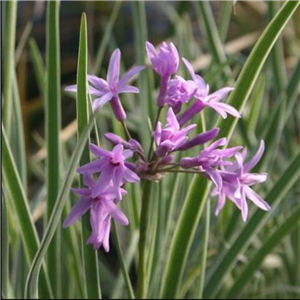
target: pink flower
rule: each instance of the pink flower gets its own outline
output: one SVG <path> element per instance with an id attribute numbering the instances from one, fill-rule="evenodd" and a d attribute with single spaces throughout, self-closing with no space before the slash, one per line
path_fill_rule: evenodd
<path id="1" fill-rule="evenodd" d="M 228 104 L 219 102 L 234 88 L 226 87 L 221 89 L 209 95 L 209 86 L 205 82 L 202 77 L 196 74 L 191 64 L 187 60 L 183 58 L 184 63 L 186 66 L 191 76 L 193 81 L 188 81 L 191 86 L 191 89 L 196 89 L 195 96 L 195 100 L 193 104 L 186 111 L 181 114 L 178 118 L 180 125 L 184 125 L 188 121 L 205 107 L 209 107 L 213 109 L 224 118 L 227 118 L 227 113 L 235 117 L 240 118 L 240 113 L 233 107 Z"/>
<path id="2" fill-rule="evenodd" d="M 218 215 L 220 211 L 224 206 L 227 196 L 241 211 L 243 220 L 246 221 L 248 214 L 248 207 L 247 198 L 251 200 L 254 204 L 263 210 L 267 211 L 271 209 L 268 203 L 259 196 L 250 186 L 259 183 L 266 181 L 267 177 L 267 173 L 248 173 L 258 162 L 262 156 L 264 149 L 264 141 L 261 141 L 260 147 L 257 152 L 252 159 L 248 162 L 244 164 L 244 160 L 247 153 L 246 149 L 241 153 L 236 153 L 236 163 L 229 166 L 220 173 L 222 178 L 223 185 L 221 191 L 214 190 L 213 195 L 219 195 L 219 201 L 218 205 L 216 209 L 216 215 Z"/>
<path id="3" fill-rule="evenodd" d="M 93 154 L 100 158 L 96 160 L 78 168 L 77 171 L 82 174 L 88 174 L 101 173 L 95 185 L 92 189 L 92 197 L 97 197 L 106 187 L 108 185 L 112 183 L 116 193 L 116 197 L 119 201 L 122 197 L 121 188 L 120 188 L 124 183 L 131 182 L 138 182 L 139 180 L 138 175 L 128 168 L 125 163 L 126 159 L 132 157 L 133 153 L 132 151 L 128 149 L 124 150 L 123 145 L 119 144 L 115 146 L 111 152 L 103 149 L 93 144 L 90 144 L 90 149 Z"/>
<path id="4" fill-rule="evenodd" d="M 185 128 L 180 130 L 180 126 L 172 109 L 173 108 L 169 108 L 167 115 L 167 124 L 163 129 L 161 122 L 158 122 L 156 130 L 154 132 L 154 138 L 156 145 L 157 143 L 157 148 L 156 152 L 157 156 L 162 157 L 166 155 L 170 152 L 178 150 L 188 139 L 187 134 L 188 132 L 196 127 L 196 123 Z"/>
<path id="5" fill-rule="evenodd" d="M 170 43 L 169 45 L 165 42 L 163 42 L 159 49 L 158 53 L 155 48 L 150 42 L 146 42 L 146 50 L 149 57 L 152 63 L 153 70 L 161 76 L 164 77 L 168 77 L 177 72 L 179 64 L 179 55 L 177 50 L 173 43 Z"/>
<path id="6" fill-rule="evenodd" d="M 84 178 L 86 188 L 74 188 L 71 190 L 82 198 L 74 205 L 65 221 L 64 220 L 63 227 L 65 228 L 71 225 L 79 218 L 89 210 L 91 215 L 90 220 L 92 229 L 92 233 L 87 242 L 89 244 L 93 244 L 95 249 L 99 249 L 102 244 L 107 253 L 109 250 L 109 239 L 111 218 L 113 218 L 121 224 L 124 225 L 128 225 L 129 221 L 125 215 L 117 206 L 117 202 L 115 190 L 111 185 L 107 185 L 96 197 L 92 197 L 92 190 L 95 184 L 91 175 L 85 173 Z M 120 191 L 123 196 L 127 193 L 123 188 Z"/>
<path id="7" fill-rule="evenodd" d="M 145 68 L 144 66 L 137 66 L 128 71 L 121 79 L 119 79 L 120 69 L 120 61 L 121 53 L 119 49 L 116 49 L 113 53 L 110 59 L 106 80 L 97 77 L 93 75 L 88 75 L 88 81 L 93 85 L 89 87 L 89 93 L 96 98 L 93 103 L 93 109 L 95 110 L 101 107 L 106 103 L 110 101 L 113 111 L 116 117 L 120 121 L 124 121 L 126 118 L 126 114 L 123 108 L 119 98 L 119 94 L 124 93 L 139 93 L 139 89 L 133 86 L 128 85 L 128 81 L 136 74 Z M 71 91 L 76 92 L 78 87 L 74 85 L 66 88 L 67 91 Z"/>

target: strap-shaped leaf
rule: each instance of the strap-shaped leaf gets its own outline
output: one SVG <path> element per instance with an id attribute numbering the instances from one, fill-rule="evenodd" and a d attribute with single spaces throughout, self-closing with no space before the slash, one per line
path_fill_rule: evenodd
<path id="1" fill-rule="evenodd" d="M 247 248 L 253 238 L 261 229 L 270 217 L 270 213 L 266 213 L 261 210 L 257 210 L 251 218 L 247 222 L 245 226 L 239 234 L 235 235 L 230 243 L 230 248 L 225 250 L 218 254 L 218 258 L 212 267 L 208 274 L 204 294 L 204 298 L 211 298 L 216 295 L 222 285 L 224 276 L 231 270 L 239 254 Z M 283 174 L 274 185 L 272 189 L 265 198 L 267 202 L 271 205 L 272 209 L 275 209 L 288 192 L 297 179 L 300 174 L 299 164 L 300 166 L 300 153 L 291 162 L 289 166 Z"/>
<path id="2" fill-rule="evenodd" d="M 21 236 L 23 242 L 27 260 L 29 264 L 32 262 L 35 255 L 38 249 L 39 244 L 38 235 L 30 214 L 30 210 L 24 189 L 22 185 L 20 177 L 17 170 L 7 138 L 5 129 L 2 127 L 2 164 L 4 180 L 4 183 L 10 194 L 19 224 Z M 45 274 L 43 270 L 42 278 L 43 286 L 43 291 L 48 291 L 42 295 L 47 296 L 51 295 L 50 288 L 51 287 L 47 287 L 47 282 Z"/>
<path id="3" fill-rule="evenodd" d="M 175 231 L 170 249 L 162 286 L 162 298 L 175 298 L 185 266 L 190 247 L 201 215 L 206 198 L 208 194 L 207 185 L 202 178 L 196 176 L 190 187 L 190 191 L 186 199 Z M 251 53 L 238 79 L 234 90 L 229 99 L 229 103 L 241 112 L 245 105 L 263 65 L 267 58 L 275 42 L 299 4 L 299 2 L 287 1 L 267 27 L 258 41 Z M 219 136 L 227 136 L 229 140 L 238 120 L 230 117 L 228 119 L 219 121 L 218 127 L 221 128 Z M 215 286 L 213 284 L 210 289 Z"/>
<path id="4" fill-rule="evenodd" d="M 260 266 L 263 260 L 281 240 L 297 226 L 299 225 L 300 208 L 299 204 L 293 211 L 285 220 L 282 225 L 280 224 L 273 234 L 265 241 L 263 245 L 256 253 L 252 258 L 242 273 L 238 277 L 233 286 L 230 290 L 228 294 L 225 298 L 228 299 L 236 299 L 240 294 L 246 284 L 250 280 L 254 273 Z"/>

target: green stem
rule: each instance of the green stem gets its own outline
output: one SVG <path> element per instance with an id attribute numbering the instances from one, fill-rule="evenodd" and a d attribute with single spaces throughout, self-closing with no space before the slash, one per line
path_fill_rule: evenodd
<path id="1" fill-rule="evenodd" d="M 151 141 L 148 153 L 148 160 L 150 160 L 152 154 L 154 141 L 154 137 L 152 135 L 151 140 Z M 162 110 L 163 107 L 159 107 L 157 113 L 156 119 L 154 125 L 153 130 L 155 130 L 157 126 L 157 124 L 159 120 Z"/>
<path id="2" fill-rule="evenodd" d="M 204 282 L 205 278 L 207 257 L 208 244 L 209 240 L 210 222 L 210 208 L 211 204 L 209 200 L 206 201 L 206 206 L 205 225 L 205 229 L 203 242 L 203 246 L 201 258 L 201 269 L 199 281 L 199 287 L 197 299 L 202 299 L 203 295 Z"/>
<path id="3" fill-rule="evenodd" d="M 140 220 L 140 233 L 139 250 L 139 254 L 138 277 L 138 299 L 145 299 L 147 291 L 146 266 L 146 246 L 148 227 L 149 211 L 148 213 L 150 200 L 150 195 L 152 183 L 151 181 L 145 181 L 143 190 L 142 203 L 141 213 Z"/>
<path id="4" fill-rule="evenodd" d="M 116 224 L 114 220 L 113 221 L 113 231 L 115 238 L 115 243 L 118 256 L 121 267 L 122 272 L 124 277 L 125 285 L 127 289 L 129 299 L 135 299 L 135 297 L 130 279 L 126 266 L 126 265 L 123 253 L 121 247 L 119 238 Z"/>
<path id="5" fill-rule="evenodd" d="M 126 125 L 125 121 L 122 121 L 121 123 L 124 130 L 126 136 L 128 140 L 133 138 L 131 136 L 131 135 Z"/>

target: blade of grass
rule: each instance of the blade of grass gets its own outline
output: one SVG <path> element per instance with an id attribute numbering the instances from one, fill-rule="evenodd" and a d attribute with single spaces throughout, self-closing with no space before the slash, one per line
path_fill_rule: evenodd
<path id="1" fill-rule="evenodd" d="M 218 254 L 218 258 L 211 269 L 208 274 L 204 292 L 204 298 L 213 298 L 220 289 L 225 275 L 231 270 L 239 254 L 243 252 L 248 246 L 253 238 L 261 229 L 270 217 L 270 214 L 264 212 L 258 209 L 251 218 L 247 222 L 245 226 L 238 234 L 234 236 L 230 244 L 230 248 L 222 251 Z M 298 154 L 292 161 L 281 177 L 278 180 L 264 199 L 271 205 L 273 210 L 280 203 L 297 179 L 300 173 L 299 165 L 300 163 L 300 154 Z"/>
<path id="2" fill-rule="evenodd" d="M 220 21 L 218 27 L 219 34 L 221 42 L 225 42 L 228 31 L 229 26 L 232 12 L 233 8 L 234 1 L 224 1 L 222 5 L 222 12 L 220 17 Z"/>
<path id="3" fill-rule="evenodd" d="M 31 55 L 35 74 L 40 94 L 43 101 L 45 101 L 45 74 L 45 68 L 41 53 L 36 42 L 32 37 L 29 41 L 29 48 Z"/>
<path id="4" fill-rule="evenodd" d="M 51 1 L 47 3 L 46 48 L 46 66 L 47 70 L 46 81 L 46 87 L 45 91 L 46 97 L 45 110 L 46 126 L 45 131 L 47 152 L 46 163 L 46 170 L 47 204 L 45 225 L 50 218 L 59 191 L 60 181 L 61 157 L 61 147 L 59 138 L 59 134 L 61 127 L 61 105 L 60 82 L 60 58 L 59 25 L 59 17 L 60 1 Z M 59 226 L 55 236 L 50 246 L 47 257 L 47 266 L 49 273 L 49 278 L 54 292 L 54 296 L 60 298 L 61 292 L 61 242 L 61 231 Z"/>
<path id="5" fill-rule="evenodd" d="M 205 228 L 204 232 L 203 241 L 202 253 L 200 263 L 201 269 L 200 267 L 199 287 L 199 288 L 197 292 L 197 299 L 202 299 L 203 295 L 204 282 L 205 278 L 206 270 L 207 254 L 209 238 L 210 228 L 210 213 L 211 209 L 210 208 L 211 204 L 210 201 L 206 201 L 205 221 Z"/>
<path id="6" fill-rule="evenodd" d="M 11 121 L 12 107 L 12 88 L 13 72 L 15 64 L 14 56 L 15 50 L 16 19 L 17 1 L 8 1 L 5 6 L 5 19 L 6 23 L 4 27 L 6 30 L 4 35 L 3 62 L 4 67 L 3 72 L 5 75 L 3 79 L 3 115 L 3 121 L 8 137 L 10 136 Z"/>
<path id="7" fill-rule="evenodd" d="M 49 221 L 46 229 L 40 246 L 35 256 L 28 275 L 27 280 L 25 294 L 26 298 L 32 299 L 32 298 L 36 299 L 38 295 L 37 292 L 37 283 L 39 275 L 40 270 L 46 253 L 50 243 L 53 237 L 57 227 L 60 221 L 62 212 L 74 178 L 76 172 L 75 172 L 89 136 L 89 134 L 92 129 L 94 125 L 94 121 L 99 114 L 99 111 L 91 117 L 87 127 L 83 131 L 79 138 L 71 158 L 67 169 L 66 176 L 60 188 L 59 194 Z"/>
<path id="8" fill-rule="evenodd" d="M 146 263 L 147 261 L 146 256 L 147 240 L 149 220 L 149 210 L 151 191 L 152 182 L 148 180 L 144 182 L 143 190 L 142 203 L 140 218 L 140 229 L 139 252 L 138 275 L 138 299 L 146 299 L 147 291 L 148 288 L 147 283 L 147 276 Z"/>
<path id="9" fill-rule="evenodd" d="M 245 105 L 252 90 L 258 76 L 274 44 L 287 23 L 299 5 L 299 2 L 291 1 L 284 4 L 280 10 L 272 20 L 264 31 L 251 52 L 239 76 L 235 86 L 235 90 L 229 95 L 228 103 L 241 112 Z M 229 141 L 238 120 L 239 119 L 230 117 L 225 120 L 220 119 L 217 125 L 220 129 L 219 136 L 227 136 Z"/>
<path id="10" fill-rule="evenodd" d="M 15 120 L 14 125 L 16 134 L 15 143 L 15 159 L 16 163 L 20 176 L 25 192 L 27 192 L 27 175 L 26 154 L 26 150 L 24 134 L 23 120 L 22 116 L 20 99 L 18 86 L 16 74 L 17 73 L 13 72 L 13 99 L 12 97 L 13 103 L 13 109 Z"/>
<path id="11" fill-rule="evenodd" d="M 33 25 L 32 21 L 28 21 L 20 38 L 15 53 L 15 58 L 16 64 L 19 62 L 21 55 L 28 40 L 31 32 L 32 30 Z"/>
<path id="12" fill-rule="evenodd" d="M 266 79 L 264 75 L 260 75 L 262 76 L 258 78 L 258 80 L 257 84 L 254 89 L 251 103 L 251 107 L 249 111 L 248 124 L 248 131 L 249 135 L 255 133 L 257 126 L 258 121 L 262 105 L 264 98 L 263 100 L 265 93 Z"/>
<path id="13" fill-rule="evenodd" d="M 121 7 L 122 3 L 122 1 L 116 1 L 114 5 L 113 10 L 109 19 L 108 23 L 106 24 L 105 29 L 104 35 L 99 45 L 97 52 L 93 70 L 93 74 L 97 74 L 99 75 L 103 60 L 104 54 L 109 42 L 113 27 L 115 23 Z"/>
<path id="14" fill-rule="evenodd" d="M 152 79 L 148 69 L 147 69 L 139 74 L 138 82 L 138 86 L 140 90 L 139 97 L 139 101 L 143 101 L 141 116 L 140 121 L 140 132 L 142 143 L 145 149 L 148 149 L 150 145 L 150 140 L 149 129 L 148 125 L 146 121 L 150 117 L 153 121 L 154 115 L 154 108 L 152 96 Z M 145 6 L 145 2 L 141 1 L 132 2 L 133 16 L 133 27 L 135 39 L 135 43 L 136 63 L 140 65 L 146 65 L 146 58 L 145 43 L 148 38 L 147 31 L 147 27 Z"/>
<path id="15" fill-rule="evenodd" d="M 17 216 L 18 221 L 21 234 L 22 242 L 23 240 L 27 260 L 30 265 L 38 248 L 39 242 L 37 232 L 31 218 L 27 199 L 18 173 L 16 167 L 8 141 L 5 129 L 2 126 L 2 155 L 4 183 L 8 190 L 11 196 L 10 198 L 13 202 L 14 210 Z M 47 275 L 45 269 L 43 269 L 42 278 L 42 285 L 41 296 L 46 297 L 51 297 L 51 291 L 50 286 L 46 283 L 48 283 Z"/>
<path id="16" fill-rule="evenodd" d="M 130 279 L 127 269 L 124 257 L 121 247 L 118 233 L 116 224 L 114 220 L 113 221 L 113 232 L 115 239 L 115 243 L 118 256 L 120 265 L 121 265 L 121 269 L 123 274 L 125 283 L 125 287 L 126 287 L 129 299 L 135 299 L 135 297 Z"/>
<path id="17" fill-rule="evenodd" d="M 284 62 L 283 45 L 282 39 L 283 38 L 279 37 L 276 44 L 275 44 L 271 53 L 271 55 L 273 71 L 272 73 L 274 77 L 274 87 L 278 94 L 282 93 L 286 85 L 287 81 L 287 77 L 286 70 Z M 280 3 L 275 1 L 270 1 L 268 2 L 267 2 L 269 9 L 269 19 L 271 20 L 276 14 L 280 6 Z"/>
<path id="18" fill-rule="evenodd" d="M 288 217 L 286 217 L 284 222 L 278 226 L 271 236 L 266 239 L 265 240 L 262 247 L 257 251 L 243 271 L 238 277 L 233 286 L 225 297 L 227 299 L 236 299 L 242 292 L 244 287 L 249 281 L 253 275 L 254 272 L 260 267 L 263 260 L 282 239 L 295 228 L 299 224 L 300 206 L 298 205 Z"/>
<path id="19" fill-rule="evenodd" d="M 2 193 L 2 197 L 1 206 L 2 207 L 1 214 L 1 231 L 2 235 L 1 240 L 1 246 L 2 266 L 1 270 L 2 286 L 2 290 L 4 294 L 7 297 L 9 297 L 9 280 L 10 276 L 9 269 L 9 235 L 8 228 L 7 215 L 6 204 L 6 200 L 3 194 Z"/>
<path id="20" fill-rule="evenodd" d="M 82 13 L 80 32 L 77 77 L 77 99 L 76 103 L 77 109 L 77 128 L 78 135 L 79 137 L 88 123 L 88 116 L 89 102 L 87 80 L 88 48 L 87 50 L 87 24 L 86 15 Z M 89 215 L 87 214 L 82 217 L 81 227 L 82 235 L 81 247 L 83 256 L 84 276 L 86 291 L 85 291 L 87 298 L 101 298 L 100 280 L 99 267 L 97 253 L 92 247 L 86 247 L 86 241 L 90 234 L 90 222 Z M 83 153 L 80 159 L 80 165 L 90 162 L 90 157 L 88 145 L 89 140 L 88 138 L 84 145 Z M 84 186 L 83 179 L 81 176 L 79 185 Z"/>
<path id="21" fill-rule="evenodd" d="M 195 10 L 197 14 L 197 21 L 203 20 L 203 25 L 210 49 L 215 62 L 219 65 L 227 61 L 226 56 L 222 42 L 218 33 L 218 31 L 211 8 L 210 3 L 205 1 L 201 1 L 197 2 L 193 2 Z M 223 69 L 225 75 L 230 77 L 231 73 L 229 66 L 227 66 Z"/>
<path id="22" fill-rule="evenodd" d="M 208 188 L 205 180 L 200 177 L 195 177 L 191 184 L 189 190 L 185 203 L 180 215 L 170 248 L 162 285 L 162 298 L 173 298 L 176 294 L 177 290 L 186 262 L 191 243 L 194 236 L 196 227 L 199 221 L 208 192 Z M 252 51 L 237 81 L 236 88 L 233 92 L 230 97 L 229 103 L 241 111 L 246 103 L 249 95 L 264 63 L 270 51 L 276 40 L 297 7 L 299 3 L 295 2 L 286 2 L 279 12 L 265 30 Z M 232 118 L 225 121 L 219 121 L 217 127 L 221 128 L 219 136 L 227 136 L 229 141 L 238 120 Z M 201 193 L 198 193 L 198 186 L 203 186 Z"/>
<path id="23" fill-rule="evenodd" d="M 195 234 L 198 223 L 203 211 L 205 200 L 208 195 L 209 189 L 209 184 L 206 184 L 206 179 L 195 175 L 191 184 L 178 220 L 174 235 L 171 243 L 162 285 L 161 296 L 162 299 L 170 299 L 175 298 L 179 287 L 188 255 L 188 253 L 192 243 L 192 238 Z M 199 191 L 198 187 L 200 186 L 204 187 Z"/>

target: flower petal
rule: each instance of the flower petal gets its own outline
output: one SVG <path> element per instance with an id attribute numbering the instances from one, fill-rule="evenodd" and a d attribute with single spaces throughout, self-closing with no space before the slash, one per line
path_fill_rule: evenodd
<path id="1" fill-rule="evenodd" d="M 100 194 L 101 196 L 101 192 L 104 191 L 113 177 L 114 175 L 114 168 L 107 168 L 106 170 L 102 172 L 97 181 L 93 189 L 92 190 L 91 196 L 94 198 L 99 197 Z"/>
<path id="2" fill-rule="evenodd" d="M 117 90 L 118 94 L 125 93 L 138 93 L 141 91 L 136 87 L 128 85 L 125 85 L 125 86 Z"/>
<path id="3" fill-rule="evenodd" d="M 106 199 L 103 199 L 103 204 L 107 210 L 110 215 L 118 222 L 123 225 L 128 225 L 129 223 L 128 219 L 125 214 L 121 211 L 113 201 L 110 201 Z"/>
<path id="4" fill-rule="evenodd" d="M 124 180 L 127 182 L 139 182 L 140 179 L 138 175 L 134 172 L 129 169 L 130 168 L 125 167 L 125 168 L 123 172 Z"/>
<path id="5" fill-rule="evenodd" d="M 64 229 L 72 224 L 85 213 L 87 212 L 87 210 L 91 207 L 93 200 L 81 199 L 73 206 L 69 214 L 65 220 L 63 224 Z"/>
<path id="6" fill-rule="evenodd" d="M 77 92 L 77 85 L 69 85 L 71 86 L 67 86 L 65 89 L 65 91 L 72 92 Z"/>
<path id="7" fill-rule="evenodd" d="M 264 153 L 265 145 L 263 140 L 261 140 L 260 146 L 257 152 L 249 162 L 245 164 L 244 169 L 245 172 L 247 172 L 252 169 L 252 168 L 256 166 L 256 165 L 259 161 Z"/>
<path id="8" fill-rule="evenodd" d="M 113 98 L 113 93 L 109 92 L 100 97 L 95 99 L 93 102 L 93 109 L 94 111 L 97 110 L 97 109 L 102 107 L 102 106 Z"/>
<path id="9" fill-rule="evenodd" d="M 78 168 L 77 167 L 77 172 L 81 174 L 87 173 L 90 174 L 97 173 L 101 171 L 101 166 L 102 168 L 103 162 L 99 159 L 97 159 Z"/>
<path id="10" fill-rule="evenodd" d="M 108 151 L 92 143 L 91 143 L 89 147 L 90 151 L 96 156 L 100 157 L 104 157 L 111 158 L 112 156 L 111 152 Z"/>
<path id="11" fill-rule="evenodd" d="M 217 217 L 224 206 L 226 202 L 226 195 L 223 193 L 219 193 L 219 199 L 215 212 L 215 214 Z"/>
<path id="12" fill-rule="evenodd" d="M 254 204 L 260 208 L 265 211 L 269 211 L 271 208 L 269 204 L 264 200 L 254 191 L 250 188 L 246 186 L 244 187 L 246 195 Z"/>
<path id="13" fill-rule="evenodd" d="M 123 76 L 119 81 L 117 87 L 118 90 L 123 88 L 132 77 L 144 69 L 145 69 L 145 66 L 136 66 L 132 68 L 127 72 L 123 75 Z"/>
<path id="14" fill-rule="evenodd" d="M 116 49 L 113 53 L 110 59 L 107 75 L 107 82 L 109 86 L 113 85 L 117 83 L 119 79 L 120 67 L 120 61 L 121 53 L 119 49 Z"/>
<path id="15" fill-rule="evenodd" d="M 105 93 L 109 91 L 109 88 L 107 82 L 105 80 L 94 75 L 87 75 L 87 78 L 90 83 L 98 90 L 103 93 Z"/>
<path id="16" fill-rule="evenodd" d="M 88 188 L 71 188 L 71 191 L 74 193 L 83 197 L 88 197 L 90 194 L 90 189 Z"/>
<path id="17" fill-rule="evenodd" d="M 217 102 L 223 99 L 227 94 L 233 90 L 235 89 L 231 87 L 226 87 L 221 89 L 220 89 L 211 94 L 206 98 L 209 103 L 209 101 L 213 101 Z"/>

